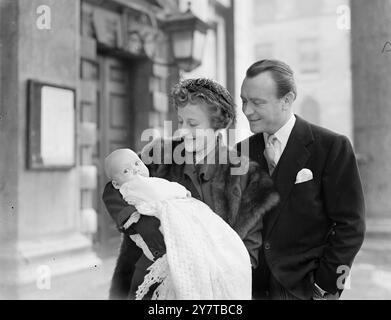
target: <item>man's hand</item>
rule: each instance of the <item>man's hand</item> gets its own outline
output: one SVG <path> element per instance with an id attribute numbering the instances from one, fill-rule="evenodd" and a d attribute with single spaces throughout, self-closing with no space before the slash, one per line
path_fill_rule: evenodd
<path id="1" fill-rule="evenodd" d="M 141 215 L 141 216 L 138 222 L 132 226 L 132 229 L 141 236 L 153 255 L 155 259 L 156 259 L 164 255 L 166 251 L 166 249 L 163 236 L 159 229 L 160 221 L 155 217 Z"/>
<path id="2" fill-rule="evenodd" d="M 334 294 L 333 294 L 326 292 L 318 286 L 319 285 L 314 284 L 313 291 L 313 300 L 338 300 L 339 298 L 339 294 L 338 292 Z"/>

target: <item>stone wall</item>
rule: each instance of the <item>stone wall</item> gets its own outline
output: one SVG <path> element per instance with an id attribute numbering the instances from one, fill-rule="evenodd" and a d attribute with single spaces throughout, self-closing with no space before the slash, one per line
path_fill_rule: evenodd
<path id="1" fill-rule="evenodd" d="M 79 269 L 92 267 L 100 262 L 92 251 L 91 241 L 80 233 L 79 191 L 79 170 L 77 166 L 69 170 L 29 170 L 26 165 L 27 151 L 27 113 L 28 109 L 27 88 L 28 80 L 32 79 L 60 86 L 73 87 L 79 95 L 79 65 L 80 55 L 79 24 L 80 2 L 64 0 L 1 0 L 0 5 L 1 20 L 0 25 L 1 34 L 0 39 L 1 48 L 0 57 L 1 74 L 0 101 L 1 126 L 0 139 L 0 191 L 0 264 L 1 268 L 0 289 L 0 297 L 8 298 L 17 296 L 17 291 L 20 285 L 37 281 L 43 266 L 49 277 Z M 41 5 L 45 5 L 47 29 L 42 29 L 36 24 L 43 12 L 36 11 Z"/>
<path id="2" fill-rule="evenodd" d="M 360 168 L 366 196 L 367 214 L 368 218 L 389 218 L 391 211 L 391 167 L 390 163 L 391 153 L 391 52 L 387 52 L 387 48 L 383 49 L 387 42 L 391 40 L 391 2 L 386 0 L 367 1 L 363 0 L 355 0 L 351 2 L 352 26 L 352 64 L 353 86 L 354 130 L 356 150 L 362 157 Z"/>
<path id="3" fill-rule="evenodd" d="M 19 0 L 18 70 L 19 80 L 18 87 L 19 107 L 20 111 L 18 137 L 19 155 L 18 167 L 19 175 L 19 198 L 18 211 L 20 236 L 24 239 L 67 231 L 73 231 L 77 225 L 79 195 L 73 189 L 78 183 L 78 173 L 77 168 L 66 171 L 34 171 L 26 170 L 25 160 L 26 148 L 27 80 L 32 79 L 75 88 L 78 95 L 79 65 L 79 1 L 55 0 L 48 0 L 44 2 L 36 0 Z M 36 28 L 37 16 L 36 9 L 43 4 L 47 5 L 51 10 L 51 25 L 49 30 Z"/>
<path id="4" fill-rule="evenodd" d="M 295 74 L 297 85 L 298 95 L 294 105 L 294 111 L 306 119 L 324 127 L 345 135 L 353 142 L 353 132 L 351 92 L 350 47 L 350 30 L 338 29 L 337 20 L 337 8 L 348 4 L 348 0 L 317 0 L 318 6 L 309 6 L 313 1 L 299 4 L 300 0 L 286 2 L 288 1 L 275 1 L 274 7 L 270 11 L 270 16 L 256 22 L 254 47 L 257 53 L 255 59 L 275 58 L 284 61 L 290 65 Z M 308 72 L 308 67 L 312 68 L 314 72 Z"/>
<path id="5" fill-rule="evenodd" d="M 16 89 L 18 80 L 17 69 L 17 61 L 10 58 L 17 55 L 17 36 L 18 32 L 17 17 L 18 10 L 17 5 L 14 1 L 4 0 L 0 0 L 0 146 L 1 150 L 0 155 L 0 270 L 1 278 L 14 278 L 16 275 L 15 269 L 16 251 L 16 240 L 18 236 L 18 230 L 17 225 L 18 221 L 17 212 L 18 182 L 18 146 L 17 142 L 18 126 L 18 93 Z M 0 299 L 6 296 L 13 297 L 17 294 L 14 287 L 7 285 L 4 281 L 0 281 Z"/>

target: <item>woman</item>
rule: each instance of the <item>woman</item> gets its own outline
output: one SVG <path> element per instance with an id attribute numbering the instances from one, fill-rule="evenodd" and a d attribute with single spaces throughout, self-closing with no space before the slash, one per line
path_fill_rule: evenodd
<path id="1" fill-rule="evenodd" d="M 227 90 L 215 82 L 207 79 L 191 79 L 180 82 L 172 91 L 172 96 L 178 117 L 178 125 L 182 132 L 180 139 L 169 144 L 159 140 L 148 145 L 141 154 L 143 161 L 150 155 L 154 155 L 157 147 L 162 149 L 157 152 L 163 156 L 157 162 L 147 165 L 151 175 L 179 183 L 188 189 L 194 197 L 204 202 L 217 214 L 221 217 L 239 234 L 250 254 L 252 265 L 255 269 L 258 262 L 258 252 L 261 246 L 262 216 L 277 204 L 278 196 L 274 191 L 272 181 L 268 174 L 260 169 L 258 165 L 242 155 L 239 163 L 234 163 L 229 155 L 231 150 L 221 144 L 220 131 L 235 123 L 236 113 L 234 102 Z M 156 218 L 143 216 L 136 224 L 129 225 L 130 218 L 135 209 L 124 201 L 118 191 L 108 182 L 103 194 L 103 199 L 108 211 L 121 231 L 126 235 L 137 233 L 141 235 L 155 258 L 162 256 L 165 250 L 163 237 L 158 229 L 160 223 Z M 134 296 L 134 292 L 142 281 L 151 262 L 141 257 L 141 250 L 130 241 L 128 236 L 124 236 L 112 281 L 110 292 L 110 299 L 122 299 Z M 248 170 L 234 175 L 235 169 L 242 168 L 245 162 Z M 214 154 L 214 162 L 201 161 Z M 179 154 L 176 150 L 183 150 Z"/>

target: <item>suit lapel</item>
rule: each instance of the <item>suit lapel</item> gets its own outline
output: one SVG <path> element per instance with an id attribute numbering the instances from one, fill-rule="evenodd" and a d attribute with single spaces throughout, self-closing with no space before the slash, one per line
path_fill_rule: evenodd
<path id="1" fill-rule="evenodd" d="M 264 169 L 268 172 L 268 167 L 267 162 L 264 156 L 265 143 L 264 140 L 263 133 L 259 133 L 251 137 L 252 138 L 250 142 L 249 151 L 249 156 L 251 160 L 255 161 Z"/>
<path id="2" fill-rule="evenodd" d="M 310 153 L 307 147 L 314 139 L 309 124 L 296 115 L 296 122 L 289 138 L 285 149 L 272 176 L 275 183 L 276 188 L 280 195 L 280 203 L 277 209 L 273 211 L 269 218 L 267 231 L 268 235 L 272 230 L 277 220 L 283 209 L 295 183 L 297 174 L 305 165 L 310 156 Z"/>

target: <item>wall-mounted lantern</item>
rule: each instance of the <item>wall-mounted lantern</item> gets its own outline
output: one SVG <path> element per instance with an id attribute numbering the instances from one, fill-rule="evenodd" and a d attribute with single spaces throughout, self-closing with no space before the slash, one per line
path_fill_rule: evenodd
<path id="1" fill-rule="evenodd" d="M 210 26 L 192 13 L 190 6 L 185 13 L 178 13 L 167 16 L 164 22 L 164 30 L 169 34 L 171 41 L 173 57 L 179 68 L 187 72 L 189 72 L 201 65 L 207 31 Z"/>

